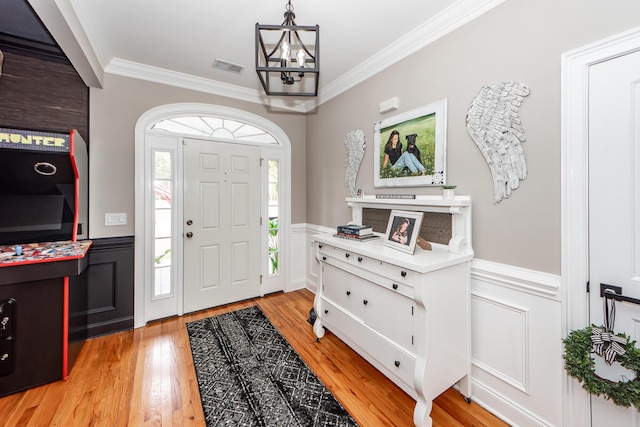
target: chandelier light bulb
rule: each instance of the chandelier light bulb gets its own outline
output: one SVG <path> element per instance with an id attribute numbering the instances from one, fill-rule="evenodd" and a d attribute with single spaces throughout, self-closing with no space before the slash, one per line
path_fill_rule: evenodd
<path id="1" fill-rule="evenodd" d="M 290 62 L 291 54 L 291 49 L 289 44 L 287 41 L 283 41 L 280 48 L 281 54 L 281 66 L 284 67 L 288 67 Z"/>
<path id="2" fill-rule="evenodd" d="M 305 67 L 306 55 L 306 51 L 305 53 L 304 49 L 301 48 L 297 50 L 296 57 L 297 57 L 298 67 L 303 68 Z"/>

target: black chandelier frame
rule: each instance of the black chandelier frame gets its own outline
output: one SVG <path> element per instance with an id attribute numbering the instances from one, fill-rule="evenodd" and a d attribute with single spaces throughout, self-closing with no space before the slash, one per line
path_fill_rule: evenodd
<path id="1" fill-rule="evenodd" d="M 312 97 L 318 95 L 319 75 L 319 26 L 300 26 L 295 23 L 295 16 L 290 0 L 284 13 L 285 21 L 280 25 L 263 25 L 256 23 L 255 35 L 256 47 L 255 51 L 256 69 L 259 79 L 266 94 L 276 96 L 303 96 Z M 305 54 L 304 64 L 298 64 L 298 58 L 292 54 L 289 61 L 284 61 L 279 54 L 283 41 L 287 41 L 292 47 L 296 46 L 304 50 Z M 309 49 L 300 36 L 304 32 L 315 32 L 314 49 Z M 264 41 L 268 34 L 272 34 L 278 32 L 282 32 L 278 41 L 270 51 Z M 303 78 L 305 82 L 312 79 L 311 87 L 307 84 L 303 84 Z M 291 91 L 283 89 L 291 86 Z"/>

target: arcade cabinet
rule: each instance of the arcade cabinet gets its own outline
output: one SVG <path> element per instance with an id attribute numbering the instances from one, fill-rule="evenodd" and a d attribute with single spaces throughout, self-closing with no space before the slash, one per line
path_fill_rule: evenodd
<path id="1" fill-rule="evenodd" d="M 67 377 L 86 337 L 86 289 L 74 282 L 86 269 L 88 262 L 86 255 L 91 243 L 88 238 L 88 161 L 86 143 L 76 130 L 64 134 L 0 128 L 0 396 Z"/>

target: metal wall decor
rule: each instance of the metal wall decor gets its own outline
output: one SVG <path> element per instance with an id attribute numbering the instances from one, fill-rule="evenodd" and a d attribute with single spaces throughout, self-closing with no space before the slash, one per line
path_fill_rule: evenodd
<path id="1" fill-rule="evenodd" d="M 345 164 L 345 184 L 349 191 L 350 196 L 353 197 L 357 196 L 356 181 L 357 174 L 365 152 L 366 144 L 365 136 L 363 130 L 357 129 L 348 133 L 345 138 L 344 142 L 347 152 Z"/>
<path id="2" fill-rule="evenodd" d="M 489 166 L 493 179 L 494 193 L 493 200 L 494 204 L 500 203 L 503 199 L 510 197 L 512 190 L 518 188 L 520 181 L 527 177 L 527 168 L 525 156 L 521 143 L 526 140 L 519 116 L 519 108 L 524 97 L 530 94 L 530 90 L 525 84 L 511 81 L 504 81 L 483 86 L 473 100 L 469 106 L 466 119 L 468 132 L 471 137 L 482 153 Z"/>
<path id="3" fill-rule="evenodd" d="M 296 24 L 293 6 L 289 0 L 284 15 L 285 21 L 280 25 L 263 25 L 256 23 L 255 31 L 256 43 L 256 70 L 266 95 L 289 96 L 317 96 L 319 79 L 319 26 L 300 26 Z"/>

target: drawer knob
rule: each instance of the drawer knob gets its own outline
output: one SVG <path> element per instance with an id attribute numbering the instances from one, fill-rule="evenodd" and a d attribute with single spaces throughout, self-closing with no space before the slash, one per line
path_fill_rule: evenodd
<path id="1" fill-rule="evenodd" d="M 322 257 L 323 261 L 326 261 L 327 257 L 326 259 L 326 256 L 324 256 Z"/>
<path id="2" fill-rule="evenodd" d="M 395 284 L 392 284 L 393 289 L 396 290 L 398 289 L 398 284 L 394 283 Z"/>
<path id="3" fill-rule="evenodd" d="M 363 300 L 363 304 L 366 305 L 368 304 L 368 300 L 364 299 L 366 300 Z"/>
<path id="4" fill-rule="evenodd" d="M 363 258 L 362 257 L 358 257 L 357 261 L 358 259 L 358 262 L 362 262 Z"/>
<path id="5" fill-rule="evenodd" d="M 401 275 L 402 277 L 406 277 L 407 273 L 406 271 L 401 271 Z"/>
<path id="6" fill-rule="evenodd" d="M 350 256 L 349 252 L 348 254 L 347 252 L 345 255 L 346 258 L 349 258 Z"/>
<path id="7" fill-rule="evenodd" d="M 319 244 L 318 247 L 321 248 L 324 246 L 321 244 Z"/>
<path id="8" fill-rule="evenodd" d="M 400 361 L 398 360 L 397 359 L 394 363 L 395 366 L 398 367 L 400 366 Z"/>
<path id="9" fill-rule="evenodd" d="M 328 314 L 329 310 L 328 312 L 328 309 L 325 309 L 324 312 L 326 314 Z"/>
<path id="10" fill-rule="evenodd" d="M 346 291 L 346 295 L 349 296 L 350 296 L 351 292 L 352 291 Z"/>

